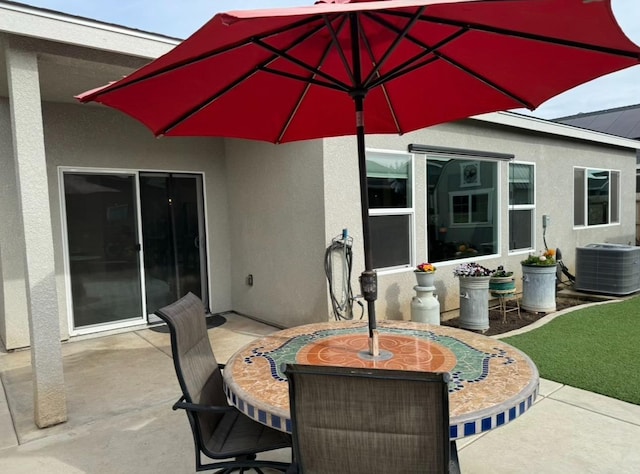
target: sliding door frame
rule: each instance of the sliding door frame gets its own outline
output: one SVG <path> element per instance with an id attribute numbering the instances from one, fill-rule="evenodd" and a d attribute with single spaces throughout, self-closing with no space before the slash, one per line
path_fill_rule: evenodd
<path id="1" fill-rule="evenodd" d="M 58 183 L 61 231 L 65 292 L 65 298 L 67 309 L 67 322 L 70 337 L 105 331 L 115 330 L 144 325 L 150 321 L 146 306 L 146 278 L 144 264 L 144 248 L 142 228 L 140 185 L 140 173 L 164 173 L 190 175 L 200 175 L 202 184 L 203 227 L 205 240 L 204 245 L 205 261 L 201 263 L 201 274 L 204 279 L 202 285 L 206 292 L 205 304 L 208 308 L 211 291 L 211 279 L 209 237 L 207 230 L 208 226 L 208 214 L 206 192 L 206 175 L 203 171 L 180 170 L 146 169 L 134 169 L 58 166 Z M 72 173 L 102 175 L 125 175 L 134 177 L 135 185 L 135 196 L 137 239 L 140 245 L 138 260 L 142 300 L 142 313 L 139 318 L 135 317 L 126 320 L 77 328 L 75 326 L 71 279 L 71 270 L 68 235 L 65 191 L 64 184 L 64 175 Z"/>

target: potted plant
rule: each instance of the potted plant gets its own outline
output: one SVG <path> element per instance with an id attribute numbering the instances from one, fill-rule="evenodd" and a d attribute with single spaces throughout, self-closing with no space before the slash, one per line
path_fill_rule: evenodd
<path id="1" fill-rule="evenodd" d="M 459 278 L 460 286 L 460 327 L 467 329 L 486 331 L 489 327 L 488 295 L 489 285 L 489 281 L 494 271 L 474 262 L 459 264 L 453 271 L 454 275 Z"/>
<path id="2" fill-rule="evenodd" d="M 414 271 L 416 278 L 418 286 L 423 287 L 434 287 L 435 273 L 437 269 L 433 264 L 426 262 L 417 265 Z"/>
<path id="3" fill-rule="evenodd" d="M 552 312 L 556 310 L 556 296 L 555 292 L 556 286 L 556 273 L 557 263 L 555 257 L 555 251 L 552 249 L 548 249 L 538 255 L 530 254 L 525 260 L 521 261 L 523 276 L 523 295 L 521 305 L 523 309 L 535 312 Z"/>
<path id="4" fill-rule="evenodd" d="M 496 271 L 491 275 L 489 283 L 489 288 L 492 293 L 496 294 L 507 293 L 511 293 L 515 292 L 516 287 L 514 273 L 511 271 L 506 271 L 502 265 L 497 267 Z"/>
<path id="5" fill-rule="evenodd" d="M 482 266 L 474 262 L 470 262 L 461 264 L 456 267 L 453 272 L 455 277 L 490 277 L 495 271 Z"/>
<path id="6" fill-rule="evenodd" d="M 521 265 L 532 266 L 555 266 L 557 263 L 555 259 L 555 250 L 551 249 L 547 249 L 539 255 L 530 254 L 527 259 L 521 261 Z"/>

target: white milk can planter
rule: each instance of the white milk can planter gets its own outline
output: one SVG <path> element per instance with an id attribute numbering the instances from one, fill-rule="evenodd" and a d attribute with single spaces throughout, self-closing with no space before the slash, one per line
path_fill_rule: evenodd
<path id="1" fill-rule="evenodd" d="M 414 288 L 416 295 L 412 298 L 411 307 L 411 321 L 439 325 L 440 325 L 440 305 L 436 296 L 432 293 L 435 289 L 435 273 L 431 272 L 415 272 L 417 284 Z"/>

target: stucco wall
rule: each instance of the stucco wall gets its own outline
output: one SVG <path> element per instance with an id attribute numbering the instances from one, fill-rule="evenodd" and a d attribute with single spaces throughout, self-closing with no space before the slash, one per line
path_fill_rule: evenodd
<path id="1" fill-rule="evenodd" d="M 176 138 L 155 139 L 147 129 L 121 113 L 101 107 L 54 103 L 43 103 L 43 113 L 46 156 L 54 239 L 55 257 L 62 337 L 67 337 L 69 332 L 64 274 L 58 166 L 105 168 L 106 169 L 203 172 L 205 182 L 211 311 L 216 312 L 231 310 L 230 267 L 226 176 L 222 140 L 208 139 Z M 26 314 L 20 308 L 26 298 L 19 287 L 20 275 L 12 275 L 21 268 L 17 263 L 6 270 L 17 284 L 8 285 L 5 281 L 4 308 L 4 326 L 11 326 L 12 347 L 28 346 L 28 328 Z M 5 156 L 12 160 L 10 143 L 0 138 L 3 172 L 7 165 Z M 3 244 L 2 251 L 17 259 L 22 258 L 18 249 L 12 249 L 9 244 Z M 8 121 L 7 101 L 0 103 L 0 121 Z M 4 203 L 1 215 L 11 217 L 15 212 L 15 207 Z M 7 265 L 8 259 L 3 257 L 3 270 Z M 1 232 L 10 232 L 4 225 Z"/>
<path id="2" fill-rule="evenodd" d="M 354 265 L 352 283 L 355 294 L 359 293 L 358 277 L 363 266 L 356 140 L 350 137 L 277 145 L 238 140 L 154 138 L 144 127 L 120 113 L 101 107 L 48 103 L 43 106 L 49 184 L 63 337 L 68 333 L 64 280 L 58 176 L 58 166 L 205 172 L 211 305 L 213 311 L 235 310 L 282 327 L 327 320 L 331 317 L 323 265 L 325 248 L 346 227 L 354 240 Z M 544 248 L 541 221 L 543 213 L 552 216 L 546 239 L 551 248 L 561 247 L 566 265 L 574 271 L 575 247 L 594 242 L 634 243 L 635 224 L 635 153 L 629 150 L 536 134 L 471 120 L 434 127 L 399 137 L 391 135 L 367 136 L 367 148 L 406 151 L 410 143 L 514 154 L 517 161 L 536 163 L 536 248 Z M 1 185 L 5 198 L 0 204 L 3 225 L 0 229 L 1 268 L 4 284 L 3 305 L 0 314 L 0 337 L 20 346 L 28 344 L 28 337 L 22 256 L 11 235 L 20 229 L 16 203 L 11 201 L 15 190 L 7 100 L 0 98 L 0 130 Z M 573 166 L 610 168 L 621 170 L 621 225 L 585 229 L 573 229 Z M 411 269 L 380 273 L 377 311 L 379 319 L 409 319 L 415 279 Z M 499 164 L 499 255 L 478 260 L 489 268 L 504 265 L 521 275 L 519 263 L 526 254 L 508 255 L 507 162 Z M 415 252 L 417 262 L 428 260 L 426 239 L 425 156 L 416 153 L 414 162 Z M 438 264 L 436 290 L 444 313 L 458 308 L 458 284 L 451 271 L 457 262 Z M 253 274 L 253 287 L 246 284 L 247 275 Z"/>
<path id="3" fill-rule="evenodd" d="M 415 144 L 513 154 L 516 161 L 536 163 L 536 250 L 544 249 L 542 222 L 542 214 L 550 215 L 551 223 L 546 236 L 548 247 L 563 250 L 563 260 L 572 272 L 575 267 L 575 248 L 594 242 L 635 243 L 635 151 L 570 139 L 565 139 L 494 125 L 475 120 L 469 120 L 441 125 L 399 136 L 389 135 L 368 135 L 366 141 L 367 148 L 388 150 L 407 151 L 408 144 Z M 357 276 L 362 269 L 362 246 L 357 188 L 357 167 L 354 137 L 326 139 L 325 165 L 325 195 L 327 214 L 327 237 L 336 233 L 336 228 L 349 227 L 356 240 L 355 251 L 357 265 L 352 282 L 355 292 L 359 293 Z M 573 227 L 573 166 L 613 169 L 621 170 L 621 224 L 579 230 Z M 414 292 L 415 279 L 411 268 L 405 270 L 379 273 L 379 299 L 377 305 L 378 318 L 395 319 L 410 319 L 410 305 Z M 528 252 L 508 255 L 508 162 L 500 162 L 499 167 L 499 256 L 477 258 L 478 262 L 490 268 L 502 265 L 514 271 L 520 287 L 521 270 L 519 262 L 526 257 Z M 425 226 L 426 220 L 425 155 L 415 153 L 415 236 L 416 262 L 428 261 Z M 437 293 L 443 312 L 454 311 L 459 307 L 458 283 L 451 271 L 459 262 L 439 263 L 436 279 Z M 445 319 L 455 314 L 444 314 Z"/>
<path id="4" fill-rule="evenodd" d="M 233 310 L 276 325 L 286 327 L 328 320 L 327 292 L 323 267 L 324 250 L 326 246 L 323 193 L 322 141 L 312 141 L 280 145 L 237 140 L 227 140 L 225 153 L 228 173 L 229 211 L 231 243 L 231 269 Z M 248 274 L 253 275 L 253 286 L 249 286 L 246 281 Z"/>
<path id="5" fill-rule="evenodd" d="M 26 339 L 28 343 L 29 337 L 27 298 L 25 278 L 24 238 L 19 210 L 18 194 L 12 144 L 10 112 L 8 99 L 0 96 L 0 197 L 0 262 L 1 287 L 0 285 L 0 337 L 7 348 L 20 347 Z"/>

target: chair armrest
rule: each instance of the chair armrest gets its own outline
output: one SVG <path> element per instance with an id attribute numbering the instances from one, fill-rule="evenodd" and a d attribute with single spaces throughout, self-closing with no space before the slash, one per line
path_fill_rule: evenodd
<path id="1" fill-rule="evenodd" d="M 196 404 L 192 403 L 186 402 L 183 395 L 173 406 L 173 410 L 184 409 L 188 411 L 203 412 L 216 412 L 220 413 L 232 411 L 236 411 L 236 408 L 232 406 L 216 406 Z"/>

